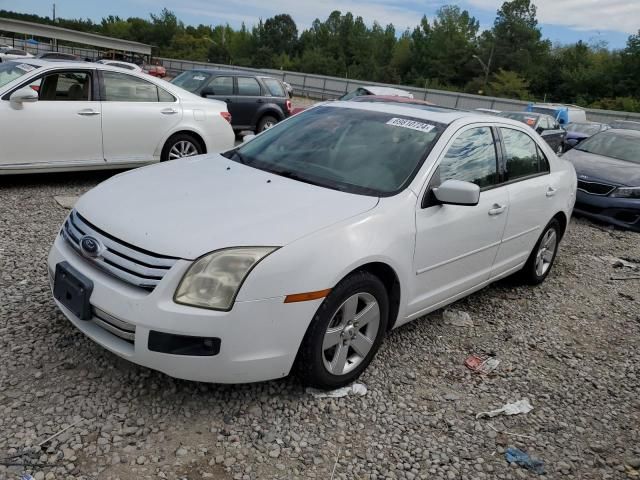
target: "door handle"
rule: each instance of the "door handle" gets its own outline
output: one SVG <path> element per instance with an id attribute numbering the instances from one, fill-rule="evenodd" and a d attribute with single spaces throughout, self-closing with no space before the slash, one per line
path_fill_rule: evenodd
<path id="1" fill-rule="evenodd" d="M 178 113 L 178 110 L 174 108 L 166 108 L 162 110 L 161 109 L 161 113 L 166 115 L 170 115 Z"/>
<path id="2" fill-rule="evenodd" d="M 491 209 L 488 212 L 489 215 L 494 216 L 501 214 L 505 211 L 507 207 L 506 205 L 502 205 L 495 203 Z"/>
<path id="3" fill-rule="evenodd" d="M 98 115 L 102 112 L 91 109 L 85 109 L 78 112 L 77 113 L 78 115 L 85 116 L 93 116 Z"/>
<path id="4" fill-rule="evenodd" d="M 558 189 L 553 188 L 552 186 L 548 186 L 546 194 L 547 197 L 552 197 L 556 194 L 557 190 Z"/>

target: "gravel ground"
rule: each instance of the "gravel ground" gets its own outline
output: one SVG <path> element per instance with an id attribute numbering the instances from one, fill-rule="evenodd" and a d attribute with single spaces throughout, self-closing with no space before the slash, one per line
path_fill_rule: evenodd
<path id="1" fill-rule="evenodd" d="M 179 381 L 123 361 L 85 338 L 53 306 L 46 276 L 45 258 L 66 210 L 55 203 L 52 196 L 80 194 L 110 175 L 103 173 L 0 178 L 0 478 L 17 479 L 22 472 L 31 472 L 35 479 L 294 479 L 298 478 L 339 479 L 511 479 L 537 476 L 505 461 L 504 449 L 515 446 L 544 461 L 548 478 L 611 479 L 633 478 L 640 465 L 640 399 L 639 395 L 640 281 L 611 279 L 634 274 L 632 267 L 615 267 L 606 255 L 640 263 L 640 236 L 573 219 L 551 276 L 539 288 L 521 287 L 505 281 L 485 289 L 452 307 L 469 313 L 474 326 L 458 327 L 445 323 L 440 311 L 390 333 L 372 366 L 360 379 L 368 388 L 367 395 L 323 400 L 306 393 L 295 378 L 250 385 L 226 386 Z M 474 415 L 527 397 L 535 409 L 526 414 L 477 420 Z M 471 353 L 494 354 L 501 362 L 494 374 L 484 377 L 467 369 L 462 362 Z"/>

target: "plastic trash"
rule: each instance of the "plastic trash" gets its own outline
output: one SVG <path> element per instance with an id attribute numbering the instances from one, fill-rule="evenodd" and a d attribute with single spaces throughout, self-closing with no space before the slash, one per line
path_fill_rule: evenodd
<path id="1" fill-rule="evenodd" d="M 493 357 L 489 357 L 475 354 L 468 357 L 467 358 L 464 363 L 466 367 L 473 371 L 477 373 L 484 374 L 489 374 L 493 372 L 500 364 L 500 360 Z"/>
<path id="2" fill-rule="evenodd" d="M 363 384 L 359 383 L 354 383 L 354 384 L 334 390 L 330 391 L 326 391 L 317 389 L 310 387 L 306 388 L 306 392 L 312 395 L 316 398 L 341 398 L 351 394 L 362 396 L 366 395 L 367 391 L 367 387 Z"/>
<path id="3" fill-rule="evenodd" d="M 481 412 L 476 415 L 476 419 L 488 417 L 494 417 L 501 414 L 508 415 L 514 415 L 523 413 L 527 413 L 533 409 L 533 407 L 527 398 L 505 405 L 499 409 L 494 410 L 485 412 Z"/>
<path id="4" fill-rule="evenodd" d="M 25 473 L 20 476 L 20 480 L 34 480 L 34 477 L 31 475 L 27 473 Z"/>
<path id="5" fill-rule="evenodd" d="M 508 463 L 515 463 L 524 468 L 532 471 L 539 475 L 545 474 L 544 462 L 538 459 L 536 459 L 530 456 L 525 452 L 517 448 L 509 447 L 505 453 L 505 457 Z"/>
<path id="6" fill-rule="evenodd" d="M 445 324 L 446 324 L 458 327 L 474 327 L 473 321 L 468 313 L 463 311 L 457 310 L 453 310 L 447 309 L 442 314 Z"/>

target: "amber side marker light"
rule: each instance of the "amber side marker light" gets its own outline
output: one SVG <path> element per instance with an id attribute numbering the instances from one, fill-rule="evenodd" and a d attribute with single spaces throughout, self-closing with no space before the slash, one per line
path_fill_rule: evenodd
<path id="1" fill-rule="evenodd" d="M 290 303 L 301 302 L 319 299 L 326 297 L 330 293 L 331 289 L 325 289 L 325 290 L 310 292 L 288 295 L 285 298 L 284 303 Z"/>

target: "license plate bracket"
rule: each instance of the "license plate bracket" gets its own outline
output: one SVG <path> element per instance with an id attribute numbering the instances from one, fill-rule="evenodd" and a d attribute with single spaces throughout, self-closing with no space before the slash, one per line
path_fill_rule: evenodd
<path id="1" fill-rule="evenodd" d="M 93 282 L 65 261 L 57 264 L 55 272 L 53 294 L 55 298 L 75 315 L 82 320 L 90 320 L 92 317 L 92 311 L 90 299 L 93 288 Z"/>

